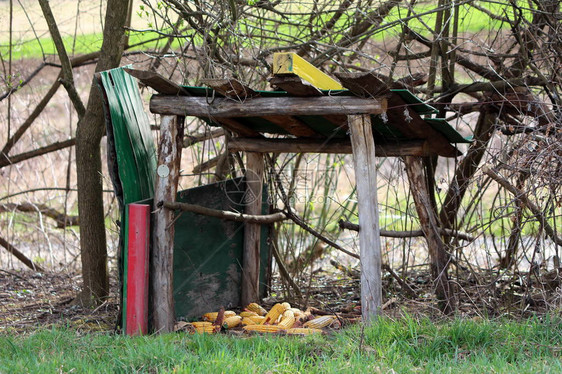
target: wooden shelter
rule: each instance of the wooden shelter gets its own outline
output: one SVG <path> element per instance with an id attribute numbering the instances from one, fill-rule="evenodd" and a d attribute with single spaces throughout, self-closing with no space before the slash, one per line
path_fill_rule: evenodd
<path id="1" fill-rule="evenodd" d="M 154 203 L 156 212 L 154 219 L 152 258 L 152 284 L 154 328 L 158 331 L 169 331 L 173 328 L 172 261 L 174 211 L 179 171 L 184 118 L 188 116 L 199 117 L 213 126 L 220 126 L 234 133 L 227 146 L 230 152 L 246 152 L 247 196 L 253 197 L 246 201 L 246 214 L 255 217 L 262 213 L 261 196 L 264 169 L 263 153 L 300 152 L 353 154 L 358 197 L 361 276 L 361 298 L 363 319 L 366 323 L 379 313 L 382 298 L 380 233 L 378 221 L 375 157 L 404 157 L 422 228 L 428 241 L 431 260 L 435 266 L 444 269 L 444 250 L 423 177 L 422 157 L 437 155 L 455 158 L 459 153 L 453 144 L 467 141 L 444 120 L 424 117 L 435 113 L 435 109 L 423 103 L 407 90 L 396 84 L 388 86 L 373 73 L 336 73 L 339 82 L 321 72 L 294 54 L 287 53 L 274 56 L 273 73 L 270 82 L 276 91 L 256 91 L 235 80 L 205 80 L 206 88 L 179 86 L 154 73 L 129 69 L 128 72 L 158 92 L 150 101 L 151 112 L 161 115 L 161 129 Z M 245 240 L 242 287 L 242 303 L 256 301 L 258 297 L 260 223 L 258 219 L 245 222 Z"/>

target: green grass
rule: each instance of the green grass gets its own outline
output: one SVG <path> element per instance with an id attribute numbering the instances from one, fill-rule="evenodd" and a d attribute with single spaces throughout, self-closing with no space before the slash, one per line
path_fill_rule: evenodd
<path id="1" fill-rule="evenodd" d="M 57 54 L 55 46 L 51 38 L 47 38 L 33 39 L 16 43 L 12 47 L 12 58 L 16 60 L 28 58 L 35 59 L 42 59 L 44 56 Z M 90 34 L 80 35 L 75 38 L 71 36 L 64 37 L 63 41 L 69 55 L 79 55 L 94 52 L 100 50 L 104 36 L 100 33 Z M 144 43 L 140 46 L 133 48 L 133 50 L 147 50 L 156 47 L 158 42 L 152 40 L 159 37 L 157 33 L 151 32 L 145 32 L 141 33 L 132 33 L 129 38 L 129 44 L 134 45 Z M 9 47 L 7 40 L 0 42 L 0 54 L 4 59 L 8 59 Z M 174 44 L 175 48 L 180 44 Z"/>
<path id="2" fill-rule="evenodd" d="M 512 373 L 562 372 L 560 353 L 562 349 L 562 320 L 558 317 L 535 318 L 523 321 L 458 320 L 435 324 L 428 320 L 416 320 L 407 316 L 397 321 L 382 319 L 362 333 L 359 325 L 332 335 L 317 337 L 265 337 L 208 336 L 177 334 L 133 338 L 103 334 L 80 335 L 69 329 L 57 329 L 16 336 L 0 335 L 0 373 L 47 373 L 64 372 L 95 373 L 131 372 L 222 373 L 324 373 L 419 372 L 451 372 L 458 373 L 489 372 Z"/>
<path id="3" fill-rule="evenodd" d="M 289 5 L 289 12 L 298 12 L 291 15 L 291 22 L 303 26 L 285 25 L 278 15 L 269 13 L 265 20 L 248 17 L 239 19 L 234 29 L 226 28 L 224 30 L 227 44 L 234 41 L 242 48 L 250 49 L 260 45 L 260 49 L 277 47 L 287 43 L 304 41 L 323 28 L 333 15 L 332 12 L 323 13 L 313 19 L 310 28 L 306 26 L 311 20 L 307 15 L 298 15 L 299 10 Z M 484 30 L 494 31 L 501 29 L 509 29 L 508 25 L 492 19 L 486 14 L 463 3 L 459 9 L 459 33 L 477 33 Z M 18 42 L 12 46 L 12 58 L 16 60 L 24 58 L 41 58 L 45 55 L 57 54 L 51 38 L 42 38 Z M 432 36 L 427 27 L 431 28 L 435 27 L 436 3 L 422 3 L 414 7 L 414 14 L 407 21 L 409 27 L 427 37 Z M 64 42 L 70 54 L 83 54 L 99 50 L 102 42 L 102 33 L 64 37 Z M 407 8 L 401 5 L 392 9 L 379 31 L 372 36 L 377 40 L 395 37 L 399 35 L 407 13 Z M 352 7 L 348 12 L 343 14 L 333 27 L 334 34 L 319 41 L 330 45 L 342 38 L 349 30 L 354 21 L 356 9 Z M 480 6 L 498 15 L 506 16 L 513 20 L 515 16 L 514 10 L 506 3 L 481 1 Z M 155 38 L 158 34 L 149 32 L 131 34 L 130 44 L 135 44 Z M 0 45 L 0 54 L 3 59 L 8 59 L 9 47 L 6 40 L 1 40 Z M 156 46 L 156 42 L 150 42 L 136 49 L 149 49 Z M 531 11 L 523 6 L 523 16 L 528 20 L 531 16 Z M 201 37 L 195 37 L 195 43 L 201 42 Z M 174 47 L 178 47 L 181 41 L 176 41 Z M 221 39 L 215 40 L 221 45 Z M 278 37 L 271 38 L 273 33 Z M 280 40 L 285 38 L 288 42 Z"/>

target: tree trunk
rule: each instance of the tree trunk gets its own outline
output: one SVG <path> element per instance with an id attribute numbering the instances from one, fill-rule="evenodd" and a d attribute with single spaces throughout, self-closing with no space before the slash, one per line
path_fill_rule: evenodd
<path id="1" fill-rule="evenodd" d="M 421 228 L 427 241 L 430 257 L 432 277 L 435 285 L 435 290 L 439 303 L 440 308 L 444 313 L 449 314 L 455 310 L 455 302 L 452 288 L 448 278 L 447 268 L 449 263 L 447 253 L 445 247 L 438 230 L 437 218 L 431 203 L 426 184 L 426 180 L 423 170 L 423 166 L 422 159 L 418 157 L 406 156 L 403 159 L 408 177 L 411 191 L 416 207 Z"/>
<path id="2" fill-rule="evenodd" d="M 79 120 L 76 135 L 76 152 L 79 218 L 81 223 L 80 230 L 80 240 L 83 282 L 83 289 L 77 300 L 81 304 L 88 306 L 95 305 L 107 297 L 109 290 L 106 241 L 102 192 L 100 142 L 105 130 L 101 95 L 99 89 L 92 82 L 85 116 Z M 124 31 L 129 1 L 117 0 L 108 0 L 100 59 L 96 67 L 96 72 L 102 71 L 119 66 L 123 51 Z"/>

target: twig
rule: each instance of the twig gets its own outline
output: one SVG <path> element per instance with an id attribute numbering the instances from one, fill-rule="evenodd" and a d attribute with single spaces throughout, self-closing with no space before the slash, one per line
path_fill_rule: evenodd
<path id="1" fill-rule="evenodd" d="M 281 258 L 281 257 L 274 242 L 272 245 L 272 252 L 275 259 L 279 267 L 279 271 L 281 275 L 289 284 L 296 294 L 300 301 L 302 301 L 303 297 L 301 292 L 298 286 L 292 278 L 286 268 L 285 264 Z"/>
<path id="2" fill-rule="evenodd" d="M 10 212 L 16 210 L 22 212 L 38 212 L 43 214 L 46 216 L 55 220 L 58 228 L 63 228 L 67 226 L 74 226 L 79 225 L 78 216 L 68 216 L 60 212 L 55 209 L 51 208 L 44 204 L 23 203 L 21 204 L 7 203 L 9 204 L 0 204 L 0 213 L 6 212 Z"/>
<path id="3" fill-rule="evenodd" d="M 8 242 L 2 237 L 0 237 L 0 245 L 4 247 L 7 251 L 14 255 L 15 257 L 32 270 L 40 272 L 44 272 L 43 268 L 36 264 L 16 248 Z"/>
<path id="4" fill-rule="evenodd" d="M 334 248 L 355 258 L 360 260 L 360 256 L 343 248 L 314 229 L 306 224 L 301 218 L 291 211 L 286 211 L 288 212 L 284 212 L 285 216 L 291 220 L 306 231 L 313 235 L 313 236 Z"/>
<path id="5" fill-rule="evenodd" d="M 540 208 L 531 201 L 529 199 L 526 193 L 512 185 L 510 183 L 508 180 L 502 177 L 488 167 L 485 166 L 482 171 L 511 193 L 527 207 L 537 219 L 544 228 L 546 233 L 553 241 L 553 242 L 559 246 L 562 246 L 562 239 L 557 236 L 554 229 L 548 222 Z"/>
<path id="6" fill-rule="evenodd" d="M 183 146 L 184 148 L 189 147 L 200 142 L 222 136 L 225 134 L 225 130 L 221 128 L 221 129 L 212 130 L 211 132 L 207 131 L 203 133 L 199 134 L 191 135 L 186 135 L 183 142 Z"/>
<path id="7" fill-rule="evenodd" d="M 39 148 L 32 151 L 26 152 L 12 156 L 8 156 L 4 154 L 0 154 L 0 168 L 17 163 L 39 156 L 55 151 L 67 148 L 76 145 L 75 137 L 61 142 L 56 142 L 44 147 Z"/>
<path id="8" fill-rule="evenodd" d="M 424 236 L 423 230 L 402 231 L 398 231 L 380 230 L 380 236 L 383 237 L 402 238 L 419 237 Z M 474 237 L 466 233 L 444 228 L 438 228 L 439 233 L 444 236 L 457 238 L 462 240 L 469 241 L 473 241 L 476 239 Z M 355 231 L 359 231 L 359 225 L 347 221 L 339 220 L 339 228 L 346 229 Z"/>
<path id="9" fill-rule="evenodd" d="M 410 296 L 416 297 L 418 296 L 415 290 L 402 279 L 388 264 L 382 264 L 382 269 L 389 272 L 391 275 Z"/>
<path id="10" fill-rule="evenodd" d="M 263 224 L 268 224 L 281 221 L 286 219 L 285 214 L 279 212 L 267 215 L 251 215 L 208 208 L 198 205 L 185 203 L 171 202 L 163 202 L 158 205 L 168 209 L 180 210 L 227 220 L 239 222 Z"/>

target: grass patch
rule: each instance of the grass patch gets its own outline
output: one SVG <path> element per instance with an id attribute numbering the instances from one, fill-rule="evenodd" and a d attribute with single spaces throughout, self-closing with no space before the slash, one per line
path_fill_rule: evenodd
<path id="1" fill-rule="evenodd" d="M 292 43 L 300 43 L 321 31 L 332 18 L 337 6 L 329 7 L 312 19 L 307 13 L 312 10 L 301 5 L 297 7 L 289 2 L 286 8 L 291 23 L 288 23 L 276 13 L 268 12 L 264 19 L 251 16 L 239 19 L 233 29 L 224 27 L 222 38 L 215 40 L 218 44 L 234 42 L 241 48 L 249 49 L 257 47 L 262 49 L 276 47 Z M 436 10 L 437 6 L 436 2 L 421 3 L 415 5 L 413 12 L 408 19 L 408 8 L 403 5 L 396 6 L 390 12 L 373 38 L 379 40 L 398 37 L 405 22 L 412 29 L 427 37 L 431 37 L 430 29 L 435 26 Z M 509 25 L 498 20 L 491 19 L 489 15 L 463 2 L 459 7 L 459 33 L 477 33 L 484 30 L 495 31 L 502 29 L 509 29 Z M 56 54 L 56 50 L 50 37 L 16 42 L 12 47 L 12 58 L 16 60 L 24 58 L 43 58 L 43 56 Z M 100 49 L 102 41 L 102 33 L 94 33 L 63 37 L 68 53 L 78 55 L 92 52 Z M 513 20 L 520 16 L 529 21 L 533 15 L 531 11 L 522 1 L 521 15 L 509 4 L 481 0 L 478 5 L 492 14 L 499 15 Z M 341 16 L 333 26 L 331 35 L 320 39 L 319 42 L 330 44 L 339 42 L 354 24 L 357 10 L 353 6 Z M 152 49 L 157 45 L 157 41 L 150 41 L 159 35 L 152 32 L 132 32 L 130 38 L 130 45 L 146 42 L 143 46 L 134 49 Z M 0 42 L 0 55 L 6 60 L 10 48 L 5 39 Z M 197 36 L 193 39 L 196 44 L 201 43 L 201 37 Z M 180 41 L 176 40 L 174 48 L 179 47 Z"/>
<path id="2" fill-rule="evenodd" d="M 46 38 L 34 39 L 15 43 L 12 47 L 12 58 L 15 60 L 28 58 L 35 59 L 43 59 L 43 57 L 50 55 L 57 55 L 56 48 L 52 39 L 49 37 Z M 100 50 L 103 42 L 103 33 L 95 33 L 91 34 L 79 35 L 75 37 L 71 36 L 63 37 L 63 41 L 69 55 L 82 55 Z M 129 40 L 129 45 L 138 45 L 131 50 L 146 50 L 155 48 L 158 44 L 157 39 L 163 37 L 154 32 L 143 32 L 141 33 L 131 33 Z M 6 59 L 9 54 L 9 46 L 6 40 L 0 44 L 0 55 Z M 176 42 L 173 46 L 178 47 L 180 42 Z"/>
<path id="3" fill-rule="evenodd" d="M 259 336 L 247 337 L 174 334 L 131 338 L 106 334 L 82 336 L 69 329 L 57 329 L 16 336 L 0 336 L 0 372 L 22 372 L 41 373 L 74 371 L 98 373 L 109 372 L 248 373 L 262 372 L 285 373 L 386 372 L 390 370 L 397 372 L 511 372 L 527 373 L 546 372 L 561 372 L 560 351 L 562 347 L 562 320 L 558 317 L 535 318 L 523 321 L 457 320 L 436 324 L 428 320 L 416 320 L 407 316 L 397 321 L 384 318 L 362 332 L 359 325 L 329 336 L 299 338 L 291 337 Z"/>

